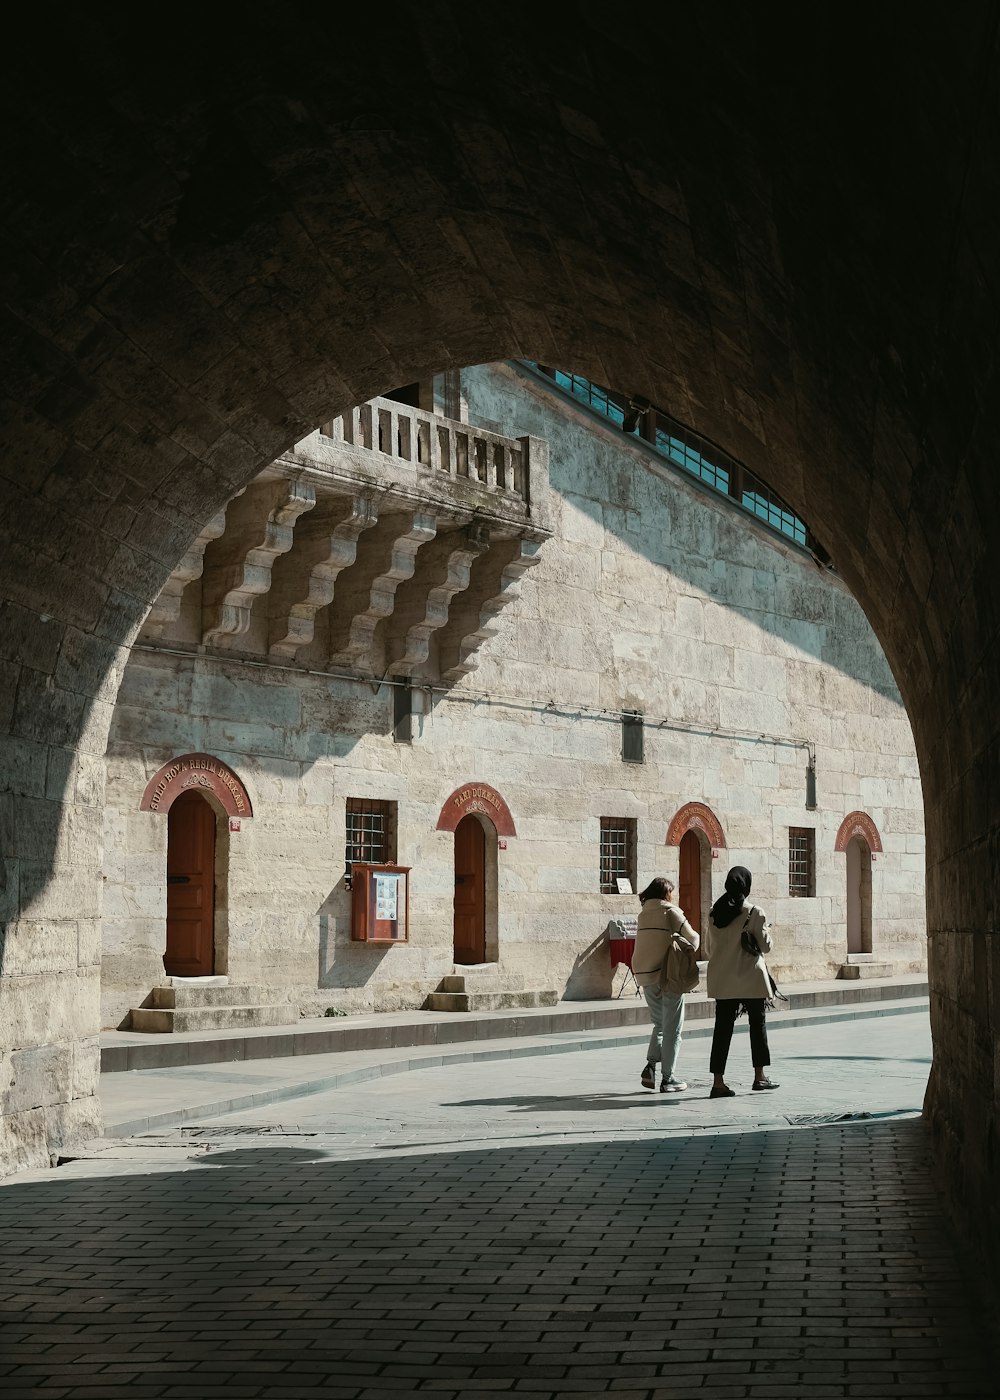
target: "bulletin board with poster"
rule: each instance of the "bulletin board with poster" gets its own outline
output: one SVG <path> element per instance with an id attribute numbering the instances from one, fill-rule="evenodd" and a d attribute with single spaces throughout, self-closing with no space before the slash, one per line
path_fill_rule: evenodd
<path id="1" fill-rule="evenodd" d="M 355 864 L 352 869 L 352 940 L 385 943 L 406 942 L 409 938 L 409 868 L 395 865 L 375 865 Z"/>

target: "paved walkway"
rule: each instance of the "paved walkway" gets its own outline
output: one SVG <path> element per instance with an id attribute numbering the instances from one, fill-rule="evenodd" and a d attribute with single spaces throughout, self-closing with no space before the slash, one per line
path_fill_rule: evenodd
<path id="1" fill-rule="evenodd" d="M 311 1048 L 270 1058 L 251 1056 L 104 1074 L 101 1089 L 106 1129 L 109 1135 L 128 1136 L 235 1110 L 267 1106 L 329 1089 L 336 1090 L 427 1067 L 576 1053 L 583 1049 L 604 1052 L 619 1046 L 645 1046 L 650 1031 L 646 1007 L 596 1003 L 582 1011 L 560 1008 L 512 1017 L 503 1013 L 422 1021 L 422 1013 L 399 1013 L 385 1022 L 352 1030 L 352 1039 L 368 1047 L 319 1054 L 310 1046 L 315 1033 L 311 1026 L 301 1032 Z M 811 994 L 796 992 L 796 1001 L 806 1001 L 806 1009 L 783 1010 L 771 1018 L 775 1028 L 815 1027 L 843 1019 L 862 1021 L 926 1011 L 926 996 L 898 996 L 913 988 L 899 984 L 885 1001 L 808 1005 L 812 996 L 830 995 L 829 985 Z M 712 1035 L 707 1004 L 690 1006 L 685 1038 L 692 1045 Z M 180 1037 L 155 1037 L 154 1051 L 181 1051 L 186 1042 Z M 240 1041 L 219 1032 L 215 1041 L 193 1043 L 222 1050 Z M 595 1029 L 560 1029 L 581 1021 Z"/>
<path id="2" fill-rule="evenodd" d="M 707 1100 L 706 1042 L 688 1041 L 683 1067 L 692 1090 L 676 1097 L 642 1092 L 636 1081 L 644 1056 L 635 1046 L 427 1068 L 95 1149 L 55 1172 L 26 1174 L 0 1185 L 0 1316 L 6 1321 L 0 1354 L 4 1400 L 318 1396 L 362 1400 L 425 1394 L 444 1400 L 499 1394 L 628 1400 L 813 1400 L 819 1397 L 971 1397 L 996 1393 L 978 1318 L 933 1192 L 919 1107 L 930 1059 L 926 1014 L 773 1029 L 775 1094 L 751 1094 L 745 1029 L 737 1033 L 731 1066 L 737 1099 Z"/>

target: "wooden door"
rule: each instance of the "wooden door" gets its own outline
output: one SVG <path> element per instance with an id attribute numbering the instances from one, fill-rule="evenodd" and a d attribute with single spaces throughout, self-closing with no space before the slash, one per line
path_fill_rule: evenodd
<path id="1" fill-rule="evenodd" d="M 849 841 L 846 852 L 847 894 L 847 937 L 848 953 L 870 953 L 872 949 L 872 891 L 871 852 L 866 842 L 856 837 Z"/>
<path id="2" fill-rule="evenodd" d="M 462 819 L 455 831 L 454 959 L 456 964 L 475 964 L 485 962 L 485 831 L 475 816 L 469 815 Z"/>
<path id="3" fill-rule="evenodd" d="M 680 843 L 679 856 L 679 887 L 678 902 L 693 929 L 701 934 L 701 847 L 697 834 L 690 829 L 684 835 Z"/>
<path id="4" fill-rule="evenodd" d="M 168 812 L 167 889 L 167 929 L 164 967 L 167 975 L 188 976 L 212 975 L 214 969 L 214 907 L 215 813 L 206 800 L 192 791 L 179 796 Z"/>

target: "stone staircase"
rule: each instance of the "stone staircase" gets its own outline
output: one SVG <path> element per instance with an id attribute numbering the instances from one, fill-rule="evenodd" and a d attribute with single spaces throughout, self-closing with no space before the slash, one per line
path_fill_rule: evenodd
<path id="1" fill-rule="evenodd" d="M 879 979 L 893 976 L 894 969 L 891 963 L 876 961 L 874 953 L 854 953 L 847 955 L 847 959 L 838 972 L 838 978 L 842 980 Z"/>
<path id="2" fill-rule="evenodd" d="M 558 991 L 525 988 L 523 976 L 501 973 L 495 963 L 463 967 L 454 973 L 443 978 L 437 991 L 428 995 L 423 1009 L 442 1012 L 478 1012 L 522 1008 L 526 1009 L 557 1005 L 560 999 Z"/>
<path id="3" fill-rule="evenodd" d="M 240 1029 L 294 1024 L 298 1019 L 298 1008 L 290 1002 L 274 1002 L 274 993 L 266 986 L 230 984 L 224 977 L 194 979 L 170 978 L 165 984 L 153 988 L 146 1006 L 132 1009 L 130 1016 L 131 1031 L 157 1034 Z"/>

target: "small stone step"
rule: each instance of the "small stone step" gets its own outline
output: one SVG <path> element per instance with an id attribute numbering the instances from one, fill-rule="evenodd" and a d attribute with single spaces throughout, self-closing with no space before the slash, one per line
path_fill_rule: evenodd
<path id="1" fill-rule="evenodd" d="M 554 990 L 517 990 L 513 989 L 488 992 L 435 992 L 428 995 L 424 1009 L 443 1012 L 478 1012 L 507 1009 L 528 1008 L 558 1005 L 560 995 Z"/>
<path id="2" fill-rule="evenodd" d="M 859 980 L 864 979 L 887 978 L 893 976 L 893 965 L 889 963 L 867 962 L 849 962 L 841 965 L 837 977 L 843 980 Z"/>
<path id="3" fill-rule="evenodd" d="M 289 1002 L 281 1005 L 206 1006 L 176 1009 L 170 1008 L 136 1008 L 131 1011 L 130 1029 L 137 1032 L 150 1033 L 171 1033 L 236 1029 L 294 1024 L 298 1019 L 298 1008 Z"/>
<path id="4" fill-rule="evenodd" d="M 202 1007 L 241 1007 L 276 1004 L 273 991 L 268 986 L 247 984 L 237 985 L 215 979 L 207 979 L 203 982 L 199 980 L 176 981 L 152 988 L 152 1006 L 158 1009 L 192 1009 Z"/>
<path id="5" fill-rule="evenodd" d="M 525 980 L 523 975 L 501 972 L 497 964 L 488 964 L 462 967 L 457 967 L 454 973 L 442 978 L 438 991 L 468 991 L 525 990 Z"/>

